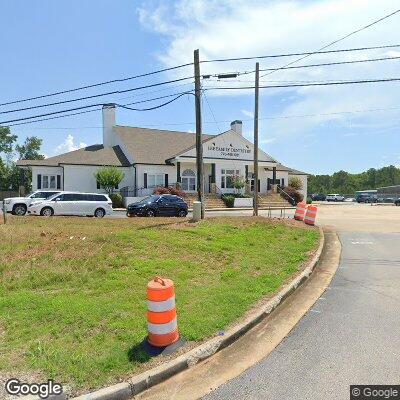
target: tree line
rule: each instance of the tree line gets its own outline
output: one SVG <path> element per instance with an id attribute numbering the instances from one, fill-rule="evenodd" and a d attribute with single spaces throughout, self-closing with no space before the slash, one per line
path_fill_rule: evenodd
<path id="1" fill-rule="evenodd" d="M 396 185 L 400 185 L 400 168 L 391 165 L 380 169 L 371 168 L 364 172 L 360 173 L 352 174 L 342 170 L 334 173 L 331 175 L 310 175 L 308 181 L 308 193 L 322 193 L 326 194 L 331 193 L 335 193 L 351 195 L 358 191 L 372 189 L 376 189 L 380 187 Z"/>
<path id="2" fill-rule="evenodd" d="M 44 155 L 41 154 L 42 139 L 40 139 L 35 136 L 27 137 L 22 145 L 17 143 L 18 137 L 10 132 L 9 127 L 0 127 L 0 190 L 7 190 L 18 191 L 20 185 L 24 186 L 26 190 L 30 190 L 31 182 L 31 175 L 30 171 L 25 171 L 21 174 L 16 165 L 16 159 L 34 159 L 39 160 L 44 159 Z"/>

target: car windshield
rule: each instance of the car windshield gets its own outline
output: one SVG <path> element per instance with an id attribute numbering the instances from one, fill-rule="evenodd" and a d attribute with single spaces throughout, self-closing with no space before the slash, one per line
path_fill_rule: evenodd
<path id="1" fill-rule="evenodd" d="M 43 199 L 44 197 L 45 199 L 50 197 L 56 194 L 56 192 L 34 192 L 29 195 L 28 196 L 28 197 L 34 199 L 39 198 Z"/>
<path id="2" fill-rule="evenodd" d="M 148 204 L 148 203 L 156 201 L 161 197 L 159 196 L 148 196 L 138 202 L 137 202 L 134 204 L 141 205 Z"/>

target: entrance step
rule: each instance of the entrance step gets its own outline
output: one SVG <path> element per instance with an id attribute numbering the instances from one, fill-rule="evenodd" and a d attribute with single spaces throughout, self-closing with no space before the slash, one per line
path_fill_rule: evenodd
<path id="1" fill-rule="evenodd" d="M 218 197 L 213 195 L 206 195 L 204 199 L 205 203 L 205 208 L 207 209 L 226 208 L 226 206 L 224 202 Z M 197 196 L 189 195 L 188 196 L 184 198 L 184 199 L 188 205 L 189 209 L 193 207 L 193 202 L 197 200 Z"/>

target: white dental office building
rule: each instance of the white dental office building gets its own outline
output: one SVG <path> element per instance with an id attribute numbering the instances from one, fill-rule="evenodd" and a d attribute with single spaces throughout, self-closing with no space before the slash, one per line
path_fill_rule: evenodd
<path id="1" fill-rule="evenodd" d="M 103 142 L 43 160 L 18 160 L 17 165 L 21 168 L 30 169 L 32 173 L 32 189 L 56 189 L 72 191 L 103 192 L 95 180 L 95 171 L 104 166 L 115 166 L 124 173 L 124 179 L 117 188 L 128 197 L 140 197 L 151 194 L 157 186 L 174 186 L 178 184 L 188 194 L 196 192 L 196 157 L 194 133 L 123 126 L 116 125 L 115 104 L 103 105 Z M 205 193 L 217 195 L 234 192 L 232 177 L 239 176 L 245 180 L 248 192 L 254 190 L 253 169 L 254 145 L 242 135 L 242 121 L 233 121 L 227 131 L 217 135 L 203 135 L 204 179 Z M 303 184 L 302 194 L 306 197 L 307 189 L 307 174 L 283 165 L 262 150 L 258 148 L 259 169 L 258 174 L 259 178 L 258 189 L 260 194 L 267 194 L 277 185 L 286 187 L 291 176 L 299 177 Z"/>

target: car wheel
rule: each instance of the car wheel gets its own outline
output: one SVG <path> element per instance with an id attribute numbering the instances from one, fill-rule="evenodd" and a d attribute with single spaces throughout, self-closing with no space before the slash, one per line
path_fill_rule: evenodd
<path id="1" fill-rule="evenodd" d="M 94 216 L 97 218 L 103 218 L 105 216 L 105 212 L 104 209 L 100 208 L 99 208 L 95 210 Z"/>
<path id="2" fill-rule="evenodd" d="M 43 208 L 40 212 L 41 217 L 42 216 L 49 217 L 53 216 L 54 212 L 54 210 L 53 209 L 49 207 L 47 207 Z"/>
<path id="3" fill-rule="evenodd" d="M 146 216 L 149 217 L 155 217 L 156 215 L 154 210 L 149 210 L 146 212 Z"/>
<path id="4" fill-rule="evenodd" d="M 21 204 L 14 206 L 12 212 L 15 216 L 16 215 L 22 216 L 26 214 L 27 209 L 25 205 Z"/>
<path id="5" fill-rule="evenodd" d="M 187 211 L 185 210 L 180 210 L 178 213 L 178 217 L 186 217 L 187 215 Z"/>

